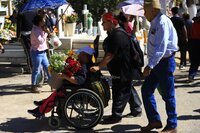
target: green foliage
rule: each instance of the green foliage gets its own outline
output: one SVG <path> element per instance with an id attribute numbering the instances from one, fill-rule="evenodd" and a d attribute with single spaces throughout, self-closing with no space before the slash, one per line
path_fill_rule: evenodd
<path id="1" fill-rule="evenodd" d="M 83 20 L 83 17 L 82 12 L 84 4 L 87 4 L 89 10 L 92 14 L 94 21 L 94 22 L 98 22 L 101 18 L 101 16 L 103 13 L 103 9 L 106 8 L 109 10 L 107 11 L 112 11 L 116 9 L 117 4 L 125 0 L 97 0 L 99 1 L 95 0 L 66 0 L 73 6 L 71 7 L 75 9 L 75 13 L 76 12 L 82 17 L 79 19 Z"/>
<path id="2" fill-rule="evenodd" d="M 55 71 L 59 73 L 63 71 L 64 70 L 65 62 L 66 58 L 67 58 L 66 54 L 62 53 L 56 53 L 56 52 L 52 55 L 51 56 L 49 60 L 50 65 Z"/>

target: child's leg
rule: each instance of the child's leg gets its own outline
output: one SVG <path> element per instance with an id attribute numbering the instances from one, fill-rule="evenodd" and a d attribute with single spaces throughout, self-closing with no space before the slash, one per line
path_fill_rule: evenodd
<path id="1" fill-rule="evenodd" d="M 54 91 L 48 98 L 43 101 L 43 103 L 39 108 L 40 113 L 43 113 L 41 114 L 47 113 L 51 111 L 55 104 L 55 98 L 58 96 L 63 96 L 63 92 L 62 91 L 56 92 L 58 91 Z"/>

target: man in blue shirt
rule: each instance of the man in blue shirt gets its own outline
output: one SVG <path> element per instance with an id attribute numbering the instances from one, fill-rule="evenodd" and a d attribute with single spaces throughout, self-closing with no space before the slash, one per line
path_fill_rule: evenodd
<path id="1" fill-rule="evenodd" d="M 149 123 L 146 127 L 141 127 L 141 131 L 147 132 L 155 128 L 162 128 L 162 125 L 159 113 L 157 111 L 156 102 L 153 94 L 156 88 L 159 87 L 159 91 L 162 97 L 166 104 L 166 111 L 168 116 L 167 123 L 166 127 L 164 128 L 162 132 L 174 133 L 177 132 L 177 121 L 176 104 L 175 97 L 174 78 L 173 73 L 176 69 L 176 65 L 174 57 L 175 52 L 178 50 L 177 42 L 178 40 L 176 31 L 170 19 L 165 15 L 160 12 L 161 6 L 159 0 L 144 0 L 144 6 L 145 16 L 147 20 L 151 22 L 151 26 L 149 32 L 148 38 L 147 49 L 148 65 L 144 68 L 143 74 L 146 78 L 141 90 L 142 92 L 142 97 L 146 113 Z"/>

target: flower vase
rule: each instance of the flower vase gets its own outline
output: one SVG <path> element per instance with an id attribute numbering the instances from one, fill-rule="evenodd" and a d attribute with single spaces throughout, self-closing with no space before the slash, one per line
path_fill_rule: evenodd
<path id="1" fill-rule="evenodd" d="M 64 35 L 67 36 L 73 36 L 75 32 L 76 24 L 77 23 L 66 23 L 64 29 Z"/>

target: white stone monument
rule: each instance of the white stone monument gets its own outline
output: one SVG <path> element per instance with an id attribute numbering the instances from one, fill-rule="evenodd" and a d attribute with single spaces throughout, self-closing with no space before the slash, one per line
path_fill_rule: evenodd
<path id="1" fill-rule="evenodd" d="M 60 19 L 60 15 L 62 15 L 67 8 L 67 12 L 66 10 L 65 15 L 70 15 L 74 10 L 72 7 L 67 4 L 65 5 L 63 5 L 58 8 L 58 12 L 57 16 L 58 20 L 60 20 L 58 24 L 58 29 L 59 35 L 57 36 L 62 37 L 64 37 L 64 23 L 61 18 L 61 21 Z"/>
<path id="2" fill-rule="evenodd" d="M 3 29 L 5 20 L 5 16 L 8 15 L 8 8 L 6 7 L 1 7 L 1 4 L 0 5 L 0 29 Z M 1 3 L 1 0 L 0 2 Z"/>

